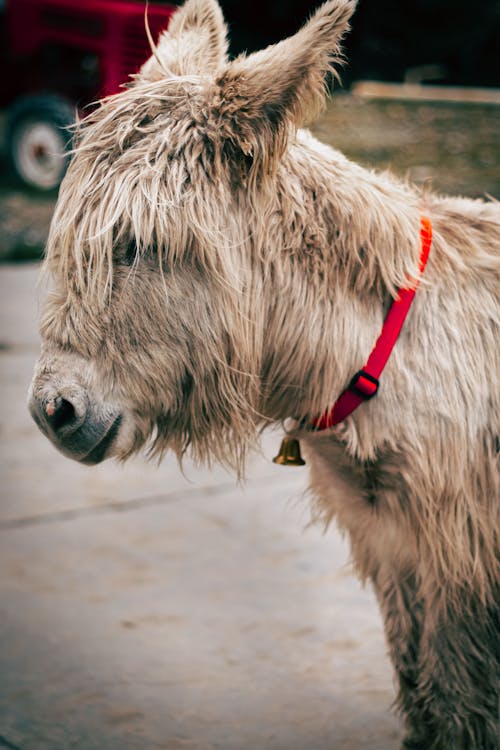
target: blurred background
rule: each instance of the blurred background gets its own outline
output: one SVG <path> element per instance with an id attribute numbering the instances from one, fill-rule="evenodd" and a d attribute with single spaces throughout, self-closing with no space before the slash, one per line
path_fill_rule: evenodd
<path id="1" fill-rule="evenodd" d="M 347 63 L 342 73 L 343 85 L 314 129 L 320 137 L 362 163 L 392 170 L 419 183 L 431 177 L 435 190 L 475 196 L 500 195 L 498 173 L 500 76 L 498 53 L 500 42 L 500 3 L 496 0 L 482 0 L 472 6 L 467 0 L 410 0 L 404 4 L 394 0 L 360 0 L 345 47 Z M 3 77 L 0 103 L 0 262 L 41 257 L 59 182 L 65 168 L 66 128 L 76 113 L 104 94 L 113 93 L 149 54 L 143 19 L 144 4 L 138 0 L 0 0 L 0 56 L 7 75 Z M 221 0 L 230 31 L 231 54 L 252 51 L 293 33 L 319 4 L 310 0 L 255 0 L 251 3 Z M 149 6 L 150 25 L 155 38 L 166 25 L 175 5 L 154 1 Z"/>

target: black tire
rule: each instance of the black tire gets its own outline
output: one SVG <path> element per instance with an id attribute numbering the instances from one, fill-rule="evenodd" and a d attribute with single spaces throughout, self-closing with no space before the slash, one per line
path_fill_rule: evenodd
<path id="1" fill-rule="evenodd" d="M 71 134 L 68 128 L 75 120 L 75 108 L 62 98 L 55 95 L 45 94 L 28 96 L 17 99 L 6 113 L 5 134 L 6 155 L 9 167 L 16 178 L 25 185 L 43 191 L 57 189 L 66 170 L 68 161 L 68 151 L 71 141 Z"/>

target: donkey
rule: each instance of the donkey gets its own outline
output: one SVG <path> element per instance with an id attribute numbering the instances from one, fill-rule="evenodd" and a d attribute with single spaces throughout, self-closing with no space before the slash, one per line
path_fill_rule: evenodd
<path id="1" fill-rule="evenodd" d="M 30 391 L 30 411 L 41 429 L 64 455 L 90 465 L 112 456 L 123 461 L 143 447 L 157 458 L 170 448 L 180 457 L 189 449 L 197 460 L 224 462 L 242 474 L 246 455 L 264 425 L 287 420 L 289 432 L 301 439 L 310 467 L 315 516 L 328 524 L 333 518 L 350 539 L 353 560 L 361 578 L 371 581 L 380 602 L 390 653 L 399 684 L 398 704 L 406 720 L 406 750 L 492 750 L 496 749 L 499 573 L 497 535 L 499 393 L 494 379 L 500 368 L 498 348 L 500 211 L 496 202 L 443 197 L 357 166 L 301 128 L 319 112 L 342 58 L 340 45 L 355 7 L 354 0 L 327 1 L 296 35 L 256 53 L 228 61 L 225 26 L 217 0 L 189 0 L 176 12 L 150 58 L 122 92 L 105 100 L 76 127 L 74 154 L 62 186 L 50 231 L 44 268 L 53 281 L 41 322 L 42 349 Z M 381 330 L 387 309 L 420 275 L 422 215 L 433 225 L 431 253 L 410 311 L 383 374 L 378 395 L 328 429 L 313 429 L 364 363 Z"/>

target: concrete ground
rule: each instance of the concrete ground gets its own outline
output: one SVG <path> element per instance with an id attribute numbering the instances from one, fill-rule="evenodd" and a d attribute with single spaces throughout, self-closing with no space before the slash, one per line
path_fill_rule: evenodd
<path id="1" fill-rule="evenodd" d="M 0 390 L 1 488 L 0 511 L 0 747 L 21 750 L 333 750 L 396 750 L 399 727 L 389 708 L 395 694 L 379 616 L 372 592 L 361 588 L 348 566 L 348 549 L 336 531 L 307 527 L 306 470 L 277 467 L 271 463 L 280 435 L 265 436 L 262 455 L 251 463 L 245 488 L 220 469 L 198 469 L 187 463 L 184 478 L 171 456 L 158 468 L 138 459 L 121 468 L 109 462 L 89 470 L 61 457 L 37 430 L 26 409 L 26 393 L 37 352 L 35 285 L 37 266 L 0 267 Z"/>

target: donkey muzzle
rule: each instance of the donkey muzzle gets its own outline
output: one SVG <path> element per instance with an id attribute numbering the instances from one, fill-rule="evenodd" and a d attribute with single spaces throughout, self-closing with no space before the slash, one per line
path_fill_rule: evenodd
<path id="1" fill-rule="evenodd" d="M 86 389 L 73 385 L 70 389 L 56 390 L 45 385 L 38 389 L 34 383 L 31 390 L 28 406 L 33 419 L 44 434 L 62 454 L 86 464 L 97 464 L 106 458 L 119 431 L 122 419 L 121 414 L 111 406 L 99 407 L 92 403 Z"/>

